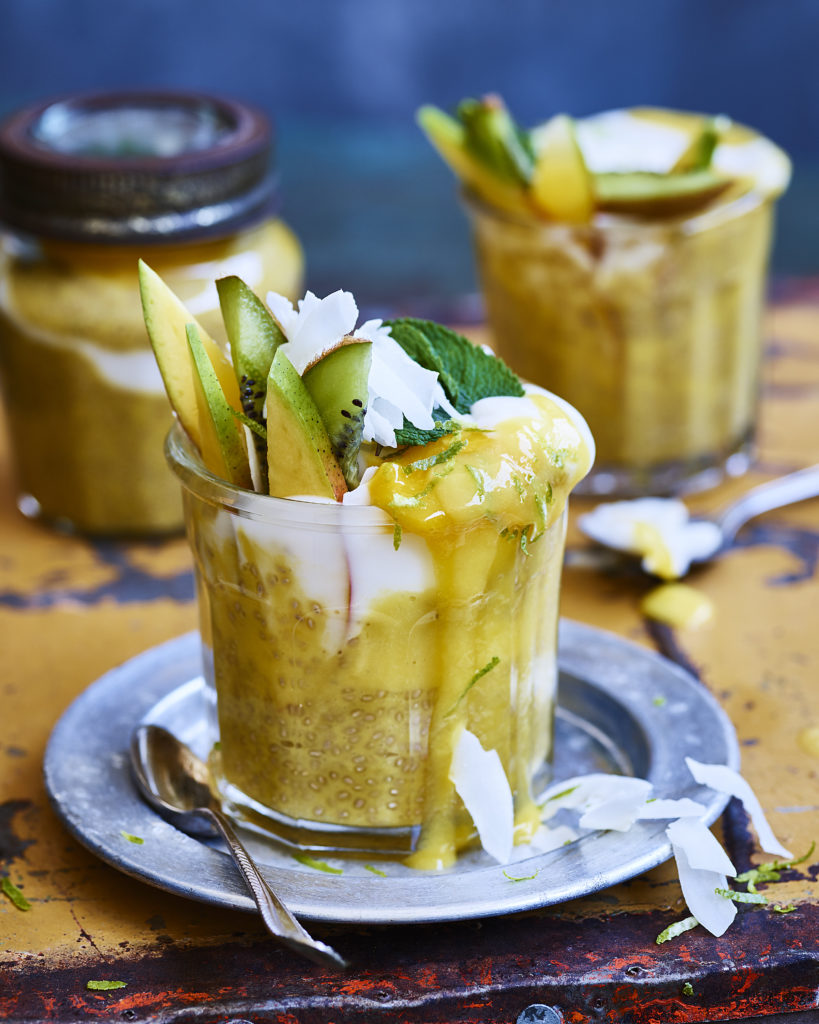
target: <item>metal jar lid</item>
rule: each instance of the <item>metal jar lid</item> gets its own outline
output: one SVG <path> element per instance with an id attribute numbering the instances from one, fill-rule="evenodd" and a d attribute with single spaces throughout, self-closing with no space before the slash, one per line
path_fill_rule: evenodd
<path id="1" fill-rule="evenodd" d="M 178 241 L 224 235 L 267 214 L 274 204 L 275 186 L 270 174 L 272 132 L 268 120 L 257 109 L 229 100 L 190 92 L 126 92 L 74 95 L 51 100 L 20 110 L 0 125 L 0 220 L 12 228 L 47 237 L 113 243 Z"/>

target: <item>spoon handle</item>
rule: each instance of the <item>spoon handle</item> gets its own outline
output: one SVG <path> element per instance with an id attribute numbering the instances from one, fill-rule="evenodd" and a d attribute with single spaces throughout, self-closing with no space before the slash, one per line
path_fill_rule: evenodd
<path id="1" fill-rule="evenodd" d="M 241 842 L 228 819 L 218 810 L 210 808 L 205 812 L 220 832 L 251 891 L 266 926 L 270 933 L 295 951 L 320 964 L 343 968 L 348 966 L 346 961 L 331 947 L 311 937 L 274 892 Z"/>
<path id="2" fill-rule="evenodd" d="M 768 511 L 819 495 L 819 465 L 814 465 L 753 488 L 737 501 L 730 505 L 717 517 L 716 521 L 722 532 L 725 544 L 729 543 L 744 524 L 756 516 Z"/>

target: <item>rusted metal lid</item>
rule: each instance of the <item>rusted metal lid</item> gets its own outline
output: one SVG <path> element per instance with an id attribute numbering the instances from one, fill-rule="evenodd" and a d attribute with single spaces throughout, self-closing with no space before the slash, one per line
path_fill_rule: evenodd
<path id="1" fill-rule="evenodd" d="M 66 96 L 23 108 L 0 125 L 0 221 L 18 230 L 52 237 L 120 243 L 142 240 L 173 241 L 223 235 L 270 212 L 275 198 L 275 184 L 271 177 L 272 129 L 266 117 L 254 108 L 232 100 L 195 93 L 130 91 Z"/>

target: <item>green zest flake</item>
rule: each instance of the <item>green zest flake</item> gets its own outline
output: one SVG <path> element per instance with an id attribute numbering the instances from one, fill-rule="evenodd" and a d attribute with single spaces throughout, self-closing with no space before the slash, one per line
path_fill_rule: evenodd
<path id="1" fill-rule="evenodd" d="M 7 897 L 14 905 L 18 909 L 22 911 L 27 911 L 31 909 L 31 904 L 25 897 L 19 888 L 13 884 L 8 876 L 3 876 L 0 888 Z"/>
<path id="2" fill-rule="evenodd" d="M 300 863 L 311 868 L 327 873 L 340 875 L 343 874 L 343 869 L 333 867 L 325 862 L 314 858 L 306 854 L 293 854 L 294 859 Z"/>
<path id="3" fill-rule="evenodd" d="M 483 499 L 486 493 L 483 473 L 476 468 L 470 465 L 465 465 L 465 469 L 469 473 L 476 485 L 476 494 L 479 499 Z"/>
<path id="4" fill-rule="evenodd" d="M 136 845 L 144 845 L 144 839 L 140 837 L 122 830 L 120 834 L 123 838 L 132 843 Z"/>
<path id="5" fill-rule="evenodd" d="M 419 506 L 422 500 L 430 493 L 437 483 L 451 472 L 455 467 L 450 465 L 443 472 L 432 478 L 426 486 L 414 496 L 406 496 L 399 494 L 394 494 L 391 498 L 390 502 L 392 506 L 397 507 L 413 508 Z"/>
<path id="6" fill-rule="evenodd" d="M 565 797 L 574 792 L 579 787 L 575 785 L 559 792 L 549 797 L 539 806 L 542 808 L 548 803 Z"/>
<path id="7" fill-rule="evenodd" d="M 655 941 L 658 946 L 674 938 L 683 933 L 696 927 L 699 923 L 695 917 L 691 916 L 682 920 L 675 922 L 669 926 L 658 935 Z"/>
<path id="8" fill-rule="evenodd" d="M 364 864 L 365 869 L 376 875 L 380 877 L 387 877 L 386 872 L 370 864 Z"/>
<path id="9" fill-rule="evenodd" d="M 735 881 L 742 883 L 747 883 L 748 892 L 755 893 L 757 884 L 779 881 L 783 870 L 787 870 L 807 860 L 812 856 L 816 845 L 814 840 L 804 856 L 787 861 L 776 861 L 765 863 L 736 876 Z"/>
<path id="10" fill-rule="evenodd" d="M 524 876 L 518 877 L 509 875 L 504 869 L 503 873 L 507 880 L 511 882 L 520 882 L 535 879 L 538 875 L 540 869 L 537 869 L 534 874 L 528 876 Z"/>
<path id="11" fill-rule="evenodd" d="M 94 991 L 108 991 L 126 988 L 127 982 L 117 980 L 91 980 L 86 982 L 86 989 Z"/>
<path id="12" fill-rule="evenodd" d="M 773 912 L 781 914 L 786 914 L 794 911 L 797 909 L 795 904 L 792 903 L 787 905 L 773 905 L 771 908 Z"/>
<path id="13" fill-rule="evenodd" d="M 479 680 L 493 669 L 499 664 L 500 660 L 499 656 L 494 656 L 484 667 L 475 673 L 448 713 L 452 715 L 469 692 Z"/>
<path id="14" fill-rule="evenodd" d="M 265 426 L 250 417 L 245 413 L 230 407 L 230 411 L 234 418 L 249 428 L 254 433 L 262 439 L 267 441 L 267 431 Z"/>
<path id="15" fill-rule="evenodd" d="M 403 467 L 403 472 L 408 475 L 418 470 L 425 470 L 446 462 L 453 458 L 455 455 L 465 447 L 467 443 L 466 439 L 461 439 L 456 441 L 445 450 L 437 454 L 424 459 L 420 459 L 408 464 Z"/>
<path id="16" fill-rule="evenodd" d="M 682 991 L 683 995 L 690 996 L 694 994 L 694 990 L 692 985 L 690 982 L 686 982 L 683 986 Z"/>
<path id="17" fill-rule="evenodd" d="M 535 502 L 538 513 L 541 520 L 541 530 L 545 530 L 548 522 L 548 506 L 552 500 L 552 493 L 551 486 L 547 484 L 547 490 L 546 494 L 541 493 L 538 489 L 535 493 Z"/>
<path id="18" fill-rule="evenodd" d="M 528 549 L 529 540 L 527 536 L 527 532 L 528 526 L 521 529 L 519 537 L 519 541 L 521 552 L 526 556 L 530 556 Z"/>
<path id="19" fill-rule="evenodd" d="M 666 698 L 661 696 L 656 696 L 658 697 L 654 697 L 652 702 L 654 706 L 660 707 L 666 704 Z"/>
<path id="20" fill-rule="evenodd" d="M 522 499 L 526 496 L 526 490 L 523 482 L 517 474 L 513 474 L 512 481 L 513 485 L 519 497 Z"/>
<path id="21" fill-rule="evenodd" d="M 718 887 L 714 890 L 716 894 L 739 903 L 765 904 L 768 903 L 767 897 L 761 894 L 750 892 L 739 892 L 732 890 Z"/>
<path id="22" fill-rule="evenodd" d="M 396 552 L 399 548 L 402 540 L 402 528 L 400 524 L 396 522 L 394 525 L 393 534 L 393 545 Z"/>

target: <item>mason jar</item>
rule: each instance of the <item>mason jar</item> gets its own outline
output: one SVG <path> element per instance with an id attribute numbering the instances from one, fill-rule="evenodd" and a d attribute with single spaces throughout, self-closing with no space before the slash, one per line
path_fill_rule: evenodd
<path id="1" fill-rule="evenodd" d="M 68 530 L 97 535 L 152 535 L 183 528 L 178 485 L 162 459 L 162 442 L 171 422 L 170 408 L 144 326 L 137 279 L 137 260 L 142 258 L 158 272 L 213 337 L 225 340 L 214 279 L 235 273 L 263 295 L 268 288 L 294 298 L 301 293 L 303 262 L 299 242 L 277 214 L 277 188 L 271 173 L 272 132 L 264 115 L 242 103 L 198 94 L 129 92 L 67 97 L 32 106 L 10 117 L 0 128 L 0 368 L 20 509 L 24 514 Z"/>
<path id="2" fill-rule="evenodd" d="M 274 498 L 237 488 L 211 474 L 178 424 L 170 431 L 165 452 L 183 490 L 188 537 L 194 556 L 205 672 L 216 711 L 213 769 L 228 808 L 247 821 L 297 847 L 318 850 L 355 850 L 406 858 L 414 868 L 445 867 L 474 837 L 474 827 L 456 795 L 450 774 L 454 745 L 466 727 L 487 751 L 497 751 L 513 796 L 517 836 L 531 835 L 540 822 L 537 800 L 549 778 L 557 676 L 556 649 L 559 591 L 566 522 L 565 507 L 555 506 L 540 537 L 526 549 L 489 517 L 459 519 L 424 535 L 404 531 L 398 545 L 392 518 L 375 506 Z"/>

